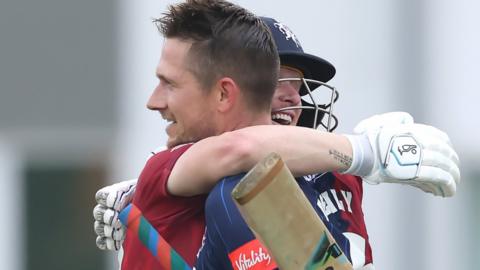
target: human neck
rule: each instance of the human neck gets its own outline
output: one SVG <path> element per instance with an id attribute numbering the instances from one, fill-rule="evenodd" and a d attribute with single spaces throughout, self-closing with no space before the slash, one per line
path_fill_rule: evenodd
<path id="1" fill-rule="evenodd" d="M 268 113 L 263 112 L 261 113 L 247 113 L 243 114 L 240 116 L 237 115 L 232 121 L 227 121 L 227 125 L 224 126 L 226 127 L 224 131 L 231 131 L 243 128 L 250 126 L 261 125 L 269 125 L 272 123 L 271 120 L 271 115 Z"/>

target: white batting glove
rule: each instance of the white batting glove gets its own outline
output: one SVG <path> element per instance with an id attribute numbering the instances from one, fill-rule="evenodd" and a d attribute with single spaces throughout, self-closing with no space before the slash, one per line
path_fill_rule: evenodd
<path id="1" fill-rule="evenodd" d="M 96 243 L 97 247 L 103 250 L 119 250 L 125 237 L 125 228 L 118 219 L 119 212 L 125 208 L 128 204 L 132 202 L 136 187 L 137 179 L 134 179 L 107 186 L 97 191 L 95 198 L 98 204 L 93 208 L 93 215 L 95 220 L 94 225 L 94 229 L 97 235 Z"/>
<path id="2" fill-rule="evenodd" d="M 370 183 L 380 183 L 385 182 L 407 184 L 419 188 L 424 191 L 438 196 L 449 197 L 454 195 L 456 191 L 456 185 L 460 182 L 459 159 L 451 144 L 450 140 L 447 134 L 434 127 L 420 124 L 415 124 L 410 114 L 403 112 L 393 112 L 371 117 L 360 122 L 354 129 L 354 133 L 364 137 L 348 136 L 354 149 L 354 154 L 352 166 L 346 173 L 363 171 L 357 174 Z M 363 160 L 366 155 L 364 153 L 369 151 L 373 154 L 373 166 L 364 166 L 362 162 L 355 161 L 356 156 Z M 371 148 L 365 147 L 367 138 Z M 369 167 L 374 167 L 369 170 L 364 170 Z"/>
<path id="3" fill-rule="evenodd" d="M 126 234 L 124 225 L 116 230 L 111 226 L 105 225 L 103 222 L 95 221 L 94 225 L 95 231 L 97 235 L 96 240 L 96 244 L 99 249 L 104 250 L 111 250 L 118 251 L 121 247 Z"/>
<path id="4" fill-rule="evenodd" d="M 97 191 L 95 197 L 97 204 L 93 209 L 94 223 L 94 230 L 97 235 L 96 242 L 97 247 L 102 250 L 120 250 L 122 243 L 125 238 L 126 230 L 118 218 L 119 214 L 128 204 L 132 202 L 138 179 L 134 179 L 126 181 L 120 182 L 103 188 Z M 153 150 L 148 157 L 147 160 L 157 153 L 166 149 L 164 145 Z"/>

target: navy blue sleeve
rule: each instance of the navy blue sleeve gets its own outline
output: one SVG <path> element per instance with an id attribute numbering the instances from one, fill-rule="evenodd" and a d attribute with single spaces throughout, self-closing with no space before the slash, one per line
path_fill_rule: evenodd
<path id="1" fill-rule="evenodd" d="M 199 254 L 196 265 L 196 269 L 233 269 L 229 256 L 230 253 L 247 242 L 255 238 L 247 225 L 244 221 L 231 197 L 231 193 L 236 184 L 240 181 L 244 174 L 228 177 L 219 182 L 210 193 L 207 199 L 205 207 L 206 225 L 206 232 L 203 246 Z"/>

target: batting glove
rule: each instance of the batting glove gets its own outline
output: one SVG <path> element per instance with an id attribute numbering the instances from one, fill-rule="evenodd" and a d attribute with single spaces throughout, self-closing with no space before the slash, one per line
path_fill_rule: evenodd
<path id="1" fill-rule="evenodd" d="M 133 179 L 111 185 L 98 190 L 95 196 L 96 202 L 98 203 L 93 210 L 93 215 L 95 220 L 94 225 L 94 229 L 97 235 L 96 242 L 97 247 L 103 250 L 119 250 L 125 237 L 126 232 L 125 228 L 120 221 L 118 217 L 120 212 L 129 204 L 132 202 L 138 179 Z M 165 150 L 166 146 L 161 146 L 149 153 L 147 160 L 157 153 Z"/>
<path id="2" fill-rule="evenodd" d="M 362 121 L 355 127 L 354 132 L 357 136 L 348 136 L 352 144 L 354 151 L 352 165 L 346 173 L 357 174 L 369 183 L 380 183 L 385 182 L 407 184 L 438 196 L 449 197 L 455 194 L 457 185 L 460 181 L 459 158 L 453 147 L 447 134 L 432 126 L 414 123 L 412 116 L 404 112 L 393 112 L 371 117 Z"/>
<path id="3" fill-rule="evenodd" d="M 136 187 L 137 179 L 134 179 L 107 186 L 97 191 L 95 198 L 98 204 L 93 208 L 93 215 L 95 220 L 94 225 L 94 229 L 97 236 L 96 243 L 97 247 L 103 250 L 119 250 L 125 237 L 125 228 L 121 223 L 118 217 L 120 211 L 132 202 Z"/>

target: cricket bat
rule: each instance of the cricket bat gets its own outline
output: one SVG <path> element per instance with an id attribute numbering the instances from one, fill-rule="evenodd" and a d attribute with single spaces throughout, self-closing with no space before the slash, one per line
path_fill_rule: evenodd
<path id="1" fill-rule="evenodd" d="M 250 228 L 270 252 L 280 269 L 285 270 L 311 269 L 326 270 L 343 270 L 352 269 L 352 266 L 322 221 L 318 216 L 280 156 L 272 152 L 248 172 L 232 191 L 232 196 L 242 216 Z"/>

